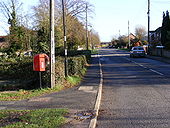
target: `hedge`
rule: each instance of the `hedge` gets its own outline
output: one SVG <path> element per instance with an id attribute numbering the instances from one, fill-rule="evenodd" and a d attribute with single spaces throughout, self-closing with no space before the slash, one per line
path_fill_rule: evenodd
<path id="1" fill-rule="evenodd" d="M 68 74 L 71 76 L 77 75 L 78 76 L 82 76 L 83 74 L 83 70 L 85 67 L 87 63 L 86 57 L 84 56 L 78 56 L 74 57 L 69 57 L 68 60 Z"/>
<path id="2" fill-rule="evenodd" d="M 39 73 L 34 71 L 33 70 L 33 62 L 32 58 L 28 58 L 30 59 L 24 59 L 24 60 L 17 63 L 0 63 L 0 73 L 2 77 L 1 79 L 5 79 L 10 80 L 17 81 L 15 88 L 13 84 L 5 85 L 0 85 L 0 90 L 4 90 L 27 89 L 31 89 L 38 88 L 39 86 Z M 82 76 L 84 71 L 84 69 L 87 63 L 87 56 L 83 55 L 79 55 L 79 56 L 72 57 L 68 57 L 68 72 L 69 76 Z M 56 59 L 56 68 L 55 72 L 56 78 L 56 84 L 64 84 L 65 79 L 64 74 L 64 58 L 62 57 L 57 56 Z M 44 87 L 46 87 L 50 85 L 50 74 L 49 67 L 48 65 L 47 70 L 48 71 L 42 72 L 42 83 Z"/>

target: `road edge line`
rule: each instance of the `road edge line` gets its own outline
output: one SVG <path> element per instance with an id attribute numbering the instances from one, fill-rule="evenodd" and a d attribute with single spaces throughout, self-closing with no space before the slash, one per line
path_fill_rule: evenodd
<path id="1" fill-rule="evenodd" d="M 94 110 L 96 113 L 95 112 L 95 117 L 92 119 L 91 120 L 89 126 L 89 128 L 96 128 L 97 120 L 97 119 L 99 112 L 101 102 L 102 92 L 103 82 L 103 78 L 102 67 L 99 54 L 98 55 L 99 60 L 100 74 L 100 82 L 98 92 L 96 101 Z"/>

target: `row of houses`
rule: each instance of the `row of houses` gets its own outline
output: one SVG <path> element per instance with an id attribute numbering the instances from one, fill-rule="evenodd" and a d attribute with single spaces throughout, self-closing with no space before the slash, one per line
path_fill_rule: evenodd
<path id="1" fill-rule="evenodd" d="M 163 11 L 163 15 L 162 26 L 153 31 L 151 31 L 149 32 L 150 40 L 151 45 L 156 46 L 161 46 L 163 45 L 168 48 L 169 47 L 170 49 L 169 44 L 167 46 L 167 42 L 169 42 L 170 40 L 169 38 L 170 34 L 169 36 L 170 26 L 170 18 L 169 13 L 167 10 L 165 14 Z"/>
<path id="2" fill-rule="evenodd" d="M 161 40 L 161 33 L 162 27 L 157 28 L 156 30 L 152 31 L 149 32 L 150 39 L 150 43 L 155 46 L 161 46 L 162 45 Z"/>

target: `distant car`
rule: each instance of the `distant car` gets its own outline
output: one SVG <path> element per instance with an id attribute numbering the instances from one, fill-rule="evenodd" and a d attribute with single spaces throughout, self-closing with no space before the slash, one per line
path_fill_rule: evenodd
<path id="1" fill-rule="evenodd" d="M 115 48 L 115 46 L 113 45 L 109 45 L 108 48 Z"/>
<path id="2" fill-rule="evenodd" d="M 135 46 L 137 47 L 132 47 L 131 51 L 130 52 L 130 57 L 145 57 L 146 55 L 144 48 L 140 46 Z"/>
<path id="3" fill-rule="evenodd" d="M 24 53 L 24 56 L 33 56 L 33 55 L 32 51 L 28 51 Z"/>

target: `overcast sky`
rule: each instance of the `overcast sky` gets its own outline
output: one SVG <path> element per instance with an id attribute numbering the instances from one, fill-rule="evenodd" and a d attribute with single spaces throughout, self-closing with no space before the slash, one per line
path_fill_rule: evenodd
<path id="1" fill-rule="evenodd" d="M 128 31 L 128 19 L 130 23 L 130 30 L 133 34 L 134 33 L 135 27 L 138 25 L 146 26 L 145 27 L 147 31 L 147 16 L 148 0 L 87 0 L 95 6 L 95 13 L 93 17 L 89 22 L 91 22 L 94 29 L 99 33 L 101 41 L 110 41 L 113 37 L 117 37 L 119 34 L 122 35 L 127 35 Z M 151 2 L 151 28 L 149 29 L 153 30 L 161 26 L 162 22 L 162 15 L 163 11 L 169 10 L 170 12 L 170 1 L 168 0 L 150 0 Z M 24 8 L 28 11 L 30 11 L 31 6 L 37 4 L 39 0 L 20 0 L 23 2 Z M 0 35 L 4 35 L 4 29 L 7 30 L 7 27 L 2 23 L 4 22 L 0 21 Z M 2 0 L 5 1 L 7 0 Z"/>

